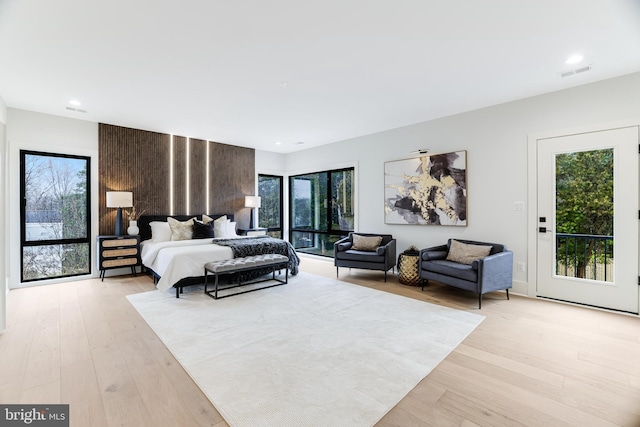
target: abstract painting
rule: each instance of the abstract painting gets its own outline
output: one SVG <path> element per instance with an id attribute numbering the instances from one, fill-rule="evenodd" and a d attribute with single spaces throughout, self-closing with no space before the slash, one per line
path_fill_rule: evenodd
<path id="1" fill-rule="evenodd" d="M 448 153 L 427 155 L 409 159 L 385 162 L 385 188 L 384 192 L 385 204 L 385 224 L 414 224 L 467 226 L 466 154 L 466 150 Z"/>

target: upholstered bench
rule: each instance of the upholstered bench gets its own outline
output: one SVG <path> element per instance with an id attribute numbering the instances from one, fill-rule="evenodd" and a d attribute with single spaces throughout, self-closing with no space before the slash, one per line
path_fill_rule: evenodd
<path id="1" fill-rule="evenodd" d="M 208 262 L 204 267 L 205 273 L 205 282 L 204 293 L 213 298 L 217 299 L 268 288 L 288 283 L 288 257 L 280 254 L 263 254 L 218 261 Z M 236 284 L 219 287 L 219 278 L 221 275 L 270 269 L 272 276 L 266 279 L 262 279 L 248 282 L 240 282 Z M 269 281 L 274 279 L 278 283 L 224 295 L 225 296 L 218 296 L 218 291 Z M 285 269 L 285 280 L 276 278 L 275 271 Z M 211 273 L 214 277 L 213 290 L 208 290 L 208 277 Z"/>

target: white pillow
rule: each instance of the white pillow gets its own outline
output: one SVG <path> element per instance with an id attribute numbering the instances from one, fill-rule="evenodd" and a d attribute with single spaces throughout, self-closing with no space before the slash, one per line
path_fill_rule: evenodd
<path id="1" fill-rule="evenodd" d="M 203 214 L 202 217 L 202 222 L 205 224 L 207 224 L 214 221 L 214 219 L 210 217 L 205 214 Z"/>
<path id="2" fill-rule="evenodd" d="M 150 222 L 151 230 L 151 242 L 162 242 L 171 240 L 171 230 L 168 222 L 154 221 Z"/>
<path id="3" fill-rule="evenodd" d="M 214 234 L 216 238 L 219 238 L 228 237 L 228 220 L 226 215 L 224 215 L 214 220 Z"/>
<path id="4" fill-rule="evenodd" d="M 236 222 L 228 221 L 227 224 L 228 228 L 227 229 L 227 237 L 238 237 L 236 230 L 237 223 Z"/>

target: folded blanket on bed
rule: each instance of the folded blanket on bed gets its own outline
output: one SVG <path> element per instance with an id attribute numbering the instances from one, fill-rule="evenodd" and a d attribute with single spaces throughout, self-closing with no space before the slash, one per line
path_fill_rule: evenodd
<path id="1" fill-rule="evenodd" d="M 288 267 L 292 275 L 298 274 L 298 268 L 300 260 L 294 248 L 289 242 L 279 239 L 273 238 L 269 236 L 255 236 L 250 238 L 234 239 L 216 239 L 213 244 L 227 246 L 232 249 L 235 258 L 272 253 L 280 254 L 289 257 Z"/>

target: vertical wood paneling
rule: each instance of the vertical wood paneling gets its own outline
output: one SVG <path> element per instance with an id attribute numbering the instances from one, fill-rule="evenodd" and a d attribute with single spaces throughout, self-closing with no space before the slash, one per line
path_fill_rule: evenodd
<path id="1" fill-rule="evenodd" d="M 174 134 L 173 141 L 173 195 L 173 214 L 187 214 L 186 197 L 186 144 L 186 137 L 176 136 Z"/>
<path id="2" fill-rule="evenodd" d="M 244 195 L 254 195 L 255 189 L 255 150 L 247 148 L 212 142 L 210 142 L 210 168 L 211 210 L 217 212 L 230 212 L 234 214 L 239 227 L 249 227 L 250 210 L 244 207 Z"/>
<path id="3" fill-rule="evenodd" d="M 107 235 L 115 231 L 115 209 L 106 208 L 106 191 L 133 191 L 135 207 L 147 214 L 165 215 L 171 213 L 170 194 L 171 135 L 104 124 L 99 124 L 99 233 Z M 187 178 L 186 166 L 186 137 L 174 136 L 173 153 L 174 180 L 173 184 L 174 198 L 173 213 L 177 215 L 227 212 L 235 215 L 240 227 L 249 227 L 249 209 L 244 208 L 244 196 L 255 194 L 255 150 L 247 148 L 194 139 L 190 140 L 189 160 L 190 172 Z M 209 212 L 206 212 L 206 149 L 209 144 L 210 193 Z M 186 187 L 187 179 L 189 183 L 190 207 L 186 207 Z M 125 216 L 125 227 L 129 223 Z"/>
<path id="4" fill-rule="evenodd" d="M 99 234 L 112 234 L 115 229 L 115 209 L 106 208 L 106 191 L 132 191 L 136 208 L 139 212 L 144 210 L 148 214 L 158 214 L 167 212 L 169 204 L 169 196 L 168 191 L 157 191 L 157 188 L 168 190 L 169 176 L 169 135 L 104 124 L 99 124 Z M 129 225 L 125 215 L 125 226 Z"/>
<path id="5" fill-rule="evenodd" d="M 212 213 L 207 211 L 206 196 L 206 153 L 207 141 L 196 139 L 190 139 L 189 161 L 190 169 L 189 182 L 190 200 L 189 213 L 195 214 Z"/>

